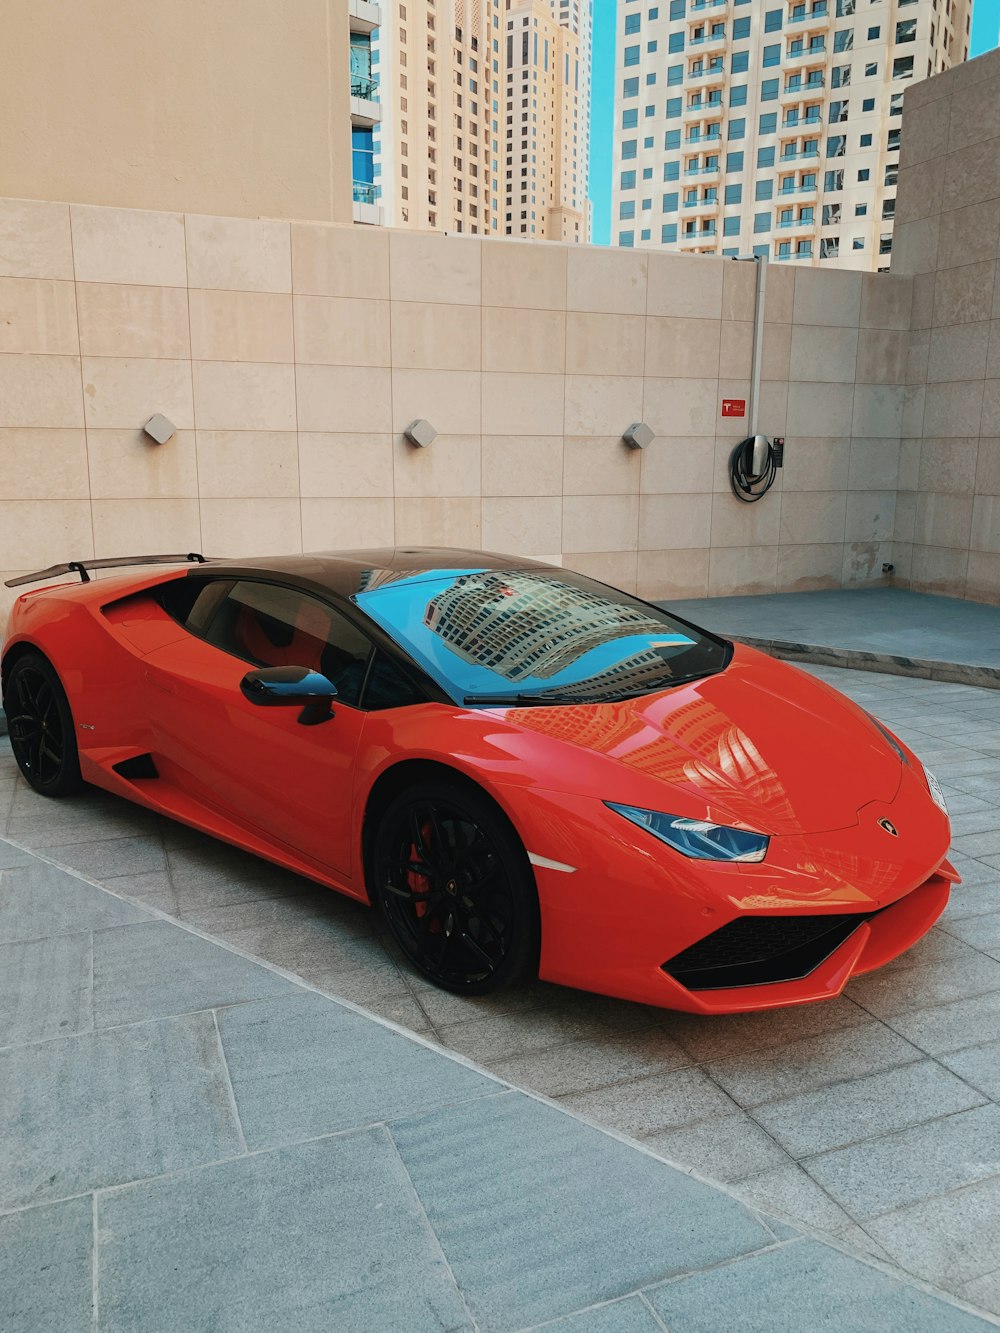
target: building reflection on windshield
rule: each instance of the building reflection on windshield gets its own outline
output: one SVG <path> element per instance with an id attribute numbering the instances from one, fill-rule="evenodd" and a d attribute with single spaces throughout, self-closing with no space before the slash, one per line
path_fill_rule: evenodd
<path id="1" fill-rule="evenodd" d="M 589 651 L 618 639 L 656 635 L 674 652 L 679 645 L 676 636 L 664 636 L 665 626 L 638 608 L 611 601 L 553 578 L 549 573 L 487 571 L 461 576 L 431 598 L 424 613 L 424 624 L 467 662 L 485 667 L 514 683 L 529 675 L 547 680 L 568 669 Z M 662 676 L 665 662 L 654 643 L 588 680 L 587 684 L 603 690 L 612 680 L 617 688 L 648 679 L 651 666 Z"/>

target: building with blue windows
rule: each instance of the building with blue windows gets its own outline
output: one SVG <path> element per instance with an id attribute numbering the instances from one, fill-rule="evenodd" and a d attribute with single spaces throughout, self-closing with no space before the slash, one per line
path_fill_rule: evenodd
<path id="1" fill-rule="evenodd" d="M 968 58 L 972 0 L 661 0 L 618 0 L 612 241 L 621 246 L 667 247 L 696 253 L 768 255 L 769 260 L 868 270 L 888 268 L 892 243 L 903 92 L 909 80 L 925 78 Z"/>
<path id="2" fill-rule="evenodd" d="M 367 0 L 349 0 L 350 44 L 350 95 L 352 139 L 353 216 L 355 222 L 379 225 L 383 222 L 383 213 L 379 201 L 375 170 L 376 144 L 375 136 L 382 116 L 377 71 L 373 63 L 373 37 L 381 23 L 380 7 Z"/>

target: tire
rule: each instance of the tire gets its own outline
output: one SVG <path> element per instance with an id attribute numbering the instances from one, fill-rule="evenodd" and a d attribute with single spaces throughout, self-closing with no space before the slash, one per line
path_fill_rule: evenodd
<path id="1" fill-rule="evenodd" d="M 74 722 L 66 694 L 54 669 L 45 657 L 36 652 L 26 652 L 15 660 L 8 673 L 4 693 L 4 704 L 13 753 L 23 776 L 34 790 L 48 797 L 65 797 L 82 789 Z"/>
<path id="2" fill-rule="evenodd" d="M 540 932 L 537 894 L 526 852 L 507 821 L 486 796 L 457 783 L 442 781 L 412 787 L 400 793 L 383 812 L 376 829 L 370 857 L 370 894 L 395 940 L 413 966 L 435 985 L 456 994 L 485 995 L 537 972 Z"/>

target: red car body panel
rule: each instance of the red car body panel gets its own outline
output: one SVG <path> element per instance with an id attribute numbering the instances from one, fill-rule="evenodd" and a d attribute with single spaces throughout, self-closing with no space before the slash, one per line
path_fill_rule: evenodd
<path id="1" fill-rule="evenodd" d="M 449 767 L 481 786 L 505 812 L 533 861 L 542 921 L 540 976 L 547 980 L 632 1000 L 702 1013 L 734 1012 L 796 1004 L 837 995 L 852 976 L 882 965 L 920 939 L 944 909 L 955 873 L 944 859 L 951 839 L 947 817 L 932 801 L 917 760 L 903 764 L 864 712 L 828 686 L 795 668 L 740 645 L 724 672 L 625 702 L 538 708 L 472 708 L 431 702 L 367 713 L 338 703 L 331 723 L 314 727 L 298 726 L 294 710 L 255 707 L 239 690 L 247 664 L 195 637 L 169 616 L 149 590 L 184 573 L 172 570 L 31 590 L 13 605 L 4 660 L 21 645 L 34 645 L 49 658 L 63 682 L 73 713 L 84 779 L 210 833 L 361 900 L 367 900 L 362 853 L 365 812 L 375 782 L 398 764 L 424 760 Z M 739 917 L 875 913 L 813 970 L 797 980 L 713 990 L 688 990 L 662 969 L 667 960 Z M 759 863 L 710 862 L 685 857 L 608 807 L 607 800 L 770 834 L 767 856 Z M 113 766 L 145 753 L 154 756 L 159 779 L 124 778 Z"/>

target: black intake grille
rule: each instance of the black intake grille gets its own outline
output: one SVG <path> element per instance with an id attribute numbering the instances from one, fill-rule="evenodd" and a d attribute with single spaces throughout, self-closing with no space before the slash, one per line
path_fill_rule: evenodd
<path id="1" fill-rule="evenodd" d="M 828 957 L 862 924 L 877 913 L 861 914 L 757 917 L 748 916 L 735 919 L 664 963 L 661 969 L 686 988 L 693 991 L 748 986 L 796 980 L 807 976 Z"/>

